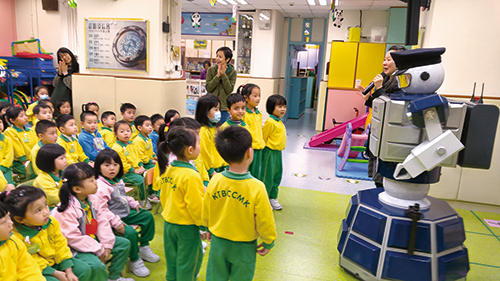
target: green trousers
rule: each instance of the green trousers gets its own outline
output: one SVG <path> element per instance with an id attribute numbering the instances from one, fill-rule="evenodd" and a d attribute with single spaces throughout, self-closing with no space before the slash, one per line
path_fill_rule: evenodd
<path id="1" fill-rule="evenodd" d="M 164 227 L 164 245 L 167 271 L 166 276 L 166 280 L 171 281 L 195 281 L 200 270 L 203 257 L 202 247 L 199 229 L 196 225 L 178 225 L 165 222 Z"/>
<path id="2" fill-rule="evenodd" d="M 221 238 L 212 235 L 211 245 L 208 262 L 206 280 L 209 281 L 236 280 L 241 281 L 252 280 L 254 275 L 256 262 L 257 246 L 257 240 L 249 242 L 236 242 Z"/>
<path id="3" fill-rule="evenodd" d="M 79 281 L 89 281 L 91 278 L 91 269 L 89 265 L 77 259 L 73 258 L 72 259 L 73 264 L 72 270 L 74 274 L 78 277 Z M 49 281 L 58 281 L 58 279 L 51 275 L 44 275 L 45 279 Z M 61 268 L 60 264 L 55 264 L 51 267 L 59 271 L 63 271 L 66 270 Z"/>
<path id="4" fill-rule="evenodd" d="M 4 172 L 3 173 L 6 180 L 8 184 L 12 184 L 16 185 L 15 184 L 13 180 L 13 178 L 12 167 L 8 169 Z"/>
<path id="5" fill-rule="evenodd" d="M 155 167 L 155 164 L 151 163 L 148 163 L 143 165 L 146 171 Z M 152 188 L 152 184 L 147 186 L 147 191 L 148 195 L 156 194 L 155 192 Z"/>
<path id="6" fill-rule="evenodd" d="M 282 167 L 282 152 L 278 150 L 273 150 L 267 147 L 263 148 L 263 155 L 262 176 L 262 180 L 266 187 L 267 192 L 270 199 L 277 199 L 278 195 L 278 188 L 281 182 L 283 170 Z"/>
<path id="7" fill-rule="evenodd" d="M 263 150 L 261 149 L 254 149 L 254 157 L 252 162 L 249 167 L 249 170 L 252 176 L 262 181 L 263 180 L 262 173 L 262 167 L 263 161 L 262 163 L 263 155 Z"/>
<path id="8" fill-rule="evenodd" d="M 135 174 L 134 172 L 130 172 L 126 174 L 124 174 L 122 178 L 125 183 L 128 183 L 137 186 L 139 190 L 139 194 L 140 200 L 144 200 L 146 199 L 144 189 L 144 177 L 141 175 Z"/>
<path id="9" fill-rule="evenodd" d="M 130 243 L 127 239 L 117 236 L 112 250 L 111 252 L 112 256 L 111 263 L 108 269 L 109 272 L 109 278 L 106 270 L 106 265 L 101 262 L 97 256 L 93 253 L 87 253 L 79 252 L 74 258 L 85 263 L 90 266 L 90 270 L 93 281 L 107 281 L 108 279 L 114 280 L 119 278 L 121 272 L 124 268 L 128 258 L 129 254 L 130 247 Z"/>
<path id="10" fill-rule="evenodd" d="M 37 175 L 34 172 L 30 163 L 28 167 L 28 171 L 26 168 L 20 161 L 14 160 L 13 162 L 12 169 L 11 167 L 12 172 L 19 175 L 21 179 L 21 181 L 26 181 L 30 180 L 35 179 Z"/>
<path id="11" fill-rule="evenodd" d="M 138 260 L 139 256 L 138 254 L 139 250 L 139 246 L 148 246 L 150 241 L 153 240 L 155 233 L 155 223 L 153 215 L 149 211 L 142 209 L 138 212 L 134 209 L 131 209 L 129 215 L 121 220 L 126 223 L 125 230 L 125 234 L 123 237 L 130 241 L 130 251 L 129 255 L 130 261 L 134 261 Z M 140 233 L 138 232 L 132 227 L 130 225 L 140 225 Z"/>

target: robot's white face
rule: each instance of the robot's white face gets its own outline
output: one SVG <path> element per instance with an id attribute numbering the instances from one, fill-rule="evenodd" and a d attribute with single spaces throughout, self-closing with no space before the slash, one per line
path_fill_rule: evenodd
<path id="1" fill-rule="evenodd" d="M 435 93 L 442 83 L 444 79 L 444 69 L 441 63 L 436 64 L 417 67 L 411 68 L 402 74 L 397 77 L 399 86 L 405 93 L 412 94 L 428 94 Z"/>

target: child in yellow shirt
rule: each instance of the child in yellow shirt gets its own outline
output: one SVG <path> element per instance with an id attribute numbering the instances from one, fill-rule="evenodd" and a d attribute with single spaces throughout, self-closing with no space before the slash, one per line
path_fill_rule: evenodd
<path id="1" fill-rule="evenodd" d="M 71 164 L 80 162 L 91 163 L 90 159 L 86 156 L 78 140 L 73 136 L 77 134 L 78 130 L 75 119 L 71 115 L 67 114 L 62 114 L 57 118 L 56 123 L 58 128 L 61 133 L 58 139 L 57 138 L 57 143 L 63 147 L 66 150 L 67 156 L 68 165 Z"/>
<path id="2" fill-rule="evenodd" d="M 101 135 L 103 139 L 109 147 L 112 147 L 113 145 L 116 141 L 116 137 L 113 131 L 114 126 L 116 122 L 116 116 L 114 112 L 110 111 L 106 111 L 101 115 L 101 119 L 102 127 L 98 130 Z"/>
<path id="3" fill-rule="evenodd" d="M 33 186 L 37 187 L 44 191 L 46 196 L 48 206 L 52 209 L 60 202 L 59 195 L 60 188 L 62 184 L 61 172 L 66 168 L 67 162 L 65 149 L 58 144 L 46 144 L 40 149 L 36 158 L 36 162 L 37 166 L 41 171 L 33 183 Z"/>
<path id="4" fill-rule="evenodd" d="M 58 133 L 57 126 L 54 122 L 46 120 L 40 120 L 35 127 L 35 131 L 39 139 L 40 139 L 31 150 L 31 159 L 33 159 L 32 164 L 33 170 L 36 175 L 39 175 L 40 171 L 36 163 L 36 159 L 38 152 L 43 145 L 50 144 L 56 144 L 58 137 Z"/>
<path id="5" fill-rule="evenodd" d="M 47 87 L 41 85 L 36 87 L 33 90 L 33 103 L 31 103 L 28 107 L 26 111 L 28 117 L 30 125 L 31 123 L 34 127 L 34 121 L 35 116 L 33 111 L 35 106 L 39 104 L 40 101 L 49 101 L 51 106 L 52 112 L 53 110 L 53 106 L 49 99 L 49 93 Z"/>
<path id="6" fill-rule="evenodd" d="M 120 112 L 124 121 L 125 121 L 130 125 L 131 129 L 131 134 L 130 141 L 133 141 L 139 133 L 139 132 L 136 128 L 134 122 L 136 112 L 136 108 L 133 104 L 129 103 L 123 103 L 120 107 Z"/>
<path id="7" fill-rule="evenodd" d="M 5 185 L 0 186 L 0 191 L 7 188 L 7 184 L 9 184 L 8 191 L 14 187 L 14 183 L 12 173 L 12 167 L 14 159 L 14 153 L 12 140 L 4 135 L 3 132 L 6 126 L 6 122 L 2 119 L 0 122 L 0 172 L 2 172 L 2 176 L 5 181 Z"/>
<path id="8" fill-rule="evenodd" d="M 231 93 L 227 98 L 226 102 L 227 106 L 227 110 L 230 116 L 225 123 L 221 125 L 220 130 L 223 130 L 230 126 L 240 126 L 246 128 L 248 131 L 248 125 L 242 120 L 245 113 L 246 105 L 246 101 L 244 97 L 240 94 L 236 93 Z"/>
<path id="9" fill-rule="evenodd" d="M 149 137 L 149 136 L 153 130 L 151 119 L 147 116 L 141 115 L 134 119 L 134 123 L 136 127 L 139 132 L 138 137 L 135 138 L 133 142 L 136 148 L 139 157 L 145 169 L 148 170 L 155 167 L 156 161 L 156 155 L 153 150 L 152 140 Z"/>
<path id="10" fill-rule="evenodd" d="M 44 101 L 40 101 L 33 109 L 34 118 L 32 122 L 33 126 L 34 128 L 39 120 L 47 120 L 52 121 L 53 116 L 52 113 L 52 109 L 49 105 L 49 104 Z"/>

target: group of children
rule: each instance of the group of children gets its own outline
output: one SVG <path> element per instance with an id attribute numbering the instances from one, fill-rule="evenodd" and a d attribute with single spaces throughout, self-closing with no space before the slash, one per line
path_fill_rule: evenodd
<path id="1" fill-rule="evenodd" d="M 286 146 L 286 129 L 281 119 L 286 112 L 286 100 L 281 96 L 272 94 L 267 101 L 266 109 L 270 116 L 262 127 L 262 115 L 257 107 L 260 102 L 260 88 L 252 83 L 239 87 L 238 92 L 228 96 L 227 105 L 230 119 L 220 125 L 220 101 L 213 95 L 209 94 L 199 98 L 195 119 L 183 117 L 176 110 L 168 110 L 164 117 L 156 113 L 150 117 L 143 115 L 135 117 L 136 107 L 126 102 L 119 109 L 124 120 L 117 121 L 114 112 L 105 111 L 99 120 L 99 106 L 94 101 L 83 105 L 80 117 L 81 133 L 70 108 L 65 108 L 53 122 L 51 105 L 43 94 L 32 110 L 34 116 L 29 116 L 19 107 L 7 106 L 0 130 L 0 167 L 0 260 L 16 256 L 9 263 L 25 264 L 24 270 L 18 270 L 15 276 L 7 269 L 0 270 L 0 277 L 27 280 L 39 280 L 42 275 L 48 280 L 88 280 L 91 276 L 99 280 L 131 280 L 119 275 L 129 258 L 129 269 L 137 276 L 143 277 L 151 274 L 143 262 L 158 262 L 160 258 L 149 247 L 149 242 L 154 238 L 155 226 L 152 214 L 146 210 L 151 208 L 150 202 L 161 202 L 163 207 L 165 256 L 167 265 L 167 280 L 195 280 L 199 272 L 204 251 L 201 239 L 212 241 L 206 280 L 252 280 L 255 268 L 255 252 L 265 256 L 274 245 L 276 233 L 272 209 L 281 210 L 277 197 L 282 174 L 281 152 Z M 140 202 L 136 201 L 127 194 L 126 183 L 138 187 Z M 154 168 L 154 180 L 152 186 L 144 186 L 145 173 Z M 15 187 L 14 175 L 34 182 Z M 259 235 L 264 243 L 256 245 Z M 38 263 L 38 268 L 30 261 L 34 258 Z"/>

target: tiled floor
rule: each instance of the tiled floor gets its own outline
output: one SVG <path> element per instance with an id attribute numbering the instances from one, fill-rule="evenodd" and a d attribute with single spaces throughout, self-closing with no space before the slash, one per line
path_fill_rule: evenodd
<path id="1" fill-rule="evenodd" d="M 374 187 L 370 182 L 361 181 L 357 184 L 349 184 L 344 179 L 336 178 L 334 172 L 334 152 L 330 152 L 302 149 L 303 145 L 314 133 L 314 113 L 309 112 L 299 120 L 290 120 L 286 123 L 288 134 L 288 145 L 283 155 L 284 163 L 283 183 L 278 197 L 285 209 L 274 213 L 278 234 L 276 245 L 266 257 L 257 256 L 257 264 L 254 280 L 276 281 L 281 280 L 291 281 L 320 280 L 357 280 L 338 266 L 339 255 L 336 249 L 338 228 L 345 212 L 350 196 L 359 190 Z M 500 214 L 456 209 L 464 219 L 467 239 L 465 243 L 469 251 L 470 269 L 467 280 L 500 280 L 500 228 L 486 226 L 484 219 L 500 220 Z M 155 264 L 147 264 L 152 273 L 149 277 L 135 280 L 165 280 L 165 261 L 163 251 L 163 220 L 160 215 L 156 215 L 156 236 L 152 243 L 152 248 L 163 257 L 160 262 Z M 208 251 L 204 258 L 199 280 L 205 280 L 206 265 L 208 257 Z M 304 178 L 296 177 L 295 173 L 306 174 Z M 329 178 L 331 180 L 322 180 L 318 177 Z M 289 231 L 294 234 L 284 234 Z M 133 277 L 129 272 L 127 276 Z"/>

